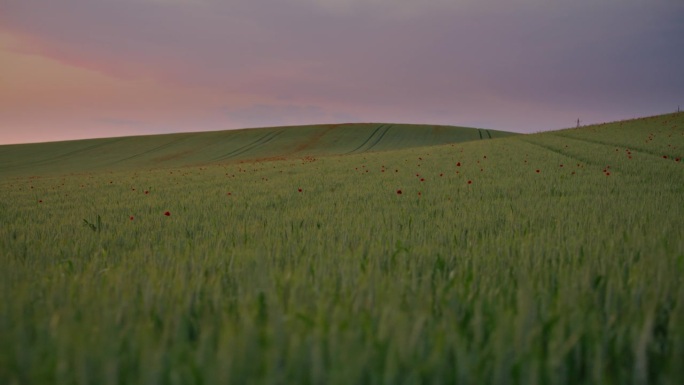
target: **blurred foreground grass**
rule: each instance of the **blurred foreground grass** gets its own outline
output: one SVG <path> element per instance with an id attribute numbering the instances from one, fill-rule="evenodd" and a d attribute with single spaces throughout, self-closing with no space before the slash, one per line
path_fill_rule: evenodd
<path id="1" fill-rule="evenodd" d="M 684 204 L 684 113 L 549 133 L 441 146 L 352 155 L 147 170 L 7 177 L 0 181 L 0 384 L 217 384 L 355 384 L 426 383 L 437 384 L 684 384 Z"/>

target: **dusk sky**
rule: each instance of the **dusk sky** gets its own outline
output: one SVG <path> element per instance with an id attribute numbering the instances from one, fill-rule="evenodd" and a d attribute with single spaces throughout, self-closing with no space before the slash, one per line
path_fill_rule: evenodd
<path id="1" fill-rule="evenodd" d="M 354 122 L 383 122 L 461 125 L 521 132 L 533 132 L 573 126 L 578 118 L 587 124 L 677 111 L 678 104 L 684 109 L 684 0 L 224 0 L 0 0 L 0 144 L 282 125 Z"/>

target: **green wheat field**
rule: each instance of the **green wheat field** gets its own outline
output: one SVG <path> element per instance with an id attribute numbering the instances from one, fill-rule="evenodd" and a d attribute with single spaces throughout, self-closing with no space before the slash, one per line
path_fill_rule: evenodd
<path id="1" fill-rule="evenodd" d="M 684 384 L 684 160 L 684 112 L 530 135 L 461 127 L 364 124 L 287 127 L 0 146 L 0 384 Z"/>

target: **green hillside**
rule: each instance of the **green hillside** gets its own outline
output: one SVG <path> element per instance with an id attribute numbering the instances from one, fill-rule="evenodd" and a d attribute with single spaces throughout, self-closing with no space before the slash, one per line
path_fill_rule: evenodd
<path id="1" fill-rule="evenodd" d="M 157 168 L 108 155 L 123 166 L 116 170 L 68 175 L 87 166 L 67 163 L 59 174 L 36 177 L 28 165 L 19 175 L 0 179 L 0 384 L 516 384 L 684 384 L 684 203 L 684 113 L 529 135 L 374 152 L 390 134 L 377 125 L 363 129 L 366 135 L 351 142 L 320 139 L 321 146 L 349 155 L 301 159 L 304 153 L 284 160 L 238 163 L 239 156 L 270 157 L 267 145 L 286 136 L 287 130 L 261 131 L 261 142 L 232 158 L 238 148 L 190 155 L 178 164 L 205 163 L 200 167 Z M 150 156 L 143 149 L 163 145 L 150 136 L 134 152 L 141 161 L 173 153 L 174 141 Z M 76 153 L 54 152 L 43 159 L 89 159 Z M 238 133 L 252 136 L 242 146 L 256 143 L 259 131 Z M 202 135 L 175 136 L 190 143 Z M 99 150 L 91 148 L 88 154 L 96 160 Z"/>
<path id="2" fill-rule="evenodd" d="M 483 139 L 506 137 L 515 134 L 500 131 L 458 127 L 376 123 L 372 124 L 349 124 L 278 127 L 194 133 L 128 137 L 0 146 L 0 175 L 10 175 L 83 172 L 96 170 L 161 168 L 211 164 L 250 160 L 267 160 L 362 153 L 372 151 L 382 151 Z"/>

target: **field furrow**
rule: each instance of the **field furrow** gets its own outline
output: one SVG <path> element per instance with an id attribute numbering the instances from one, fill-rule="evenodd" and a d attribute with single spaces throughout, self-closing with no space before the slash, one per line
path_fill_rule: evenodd
<path id="1" fill-rule="evenodd" d="M 186 137 L 182 137 L 171 140 L 166 143 L 159 145 L 141 152 L 121 159 L 114 162 L 114 163 L 123 162 L 133 159 L 141 157 L 155 153 L 173 146 L 178 144 L 189 139 L 187 136 Z"/>
<path id="2" fill-rule="evenodd" d="M 370 133 L 370 134 L 359 146 L 352 150 L 347 153 L 347 154 L 351 154 L 361 152 L 360 150 L 366 146 L 370 141 L 379 131 L 384 125 L 381 124 L 376 127 L 375 130 Z"/>
<path id="3" fill-rule="evenodd" d="M 250 151 L 255 148 L 272 140 L 283 132 L 274 131 L 266 134 L 260 137 L 256 140 L 252 142 L 237 148 L 227 153 L 215 158 L 211 159 L 213 161 L 221 161 L 232 158 Z"/>
<path id="4" fill-rule="evenodd" d="M 379 135 L 377 137 L 373 142 L 373 143 L 368 146 L 364 151 L 369 151 L 373 149 L 383 138 L 392 127 L 392 125 L 384 125 L 386 126 L 382 133 Z"/>

